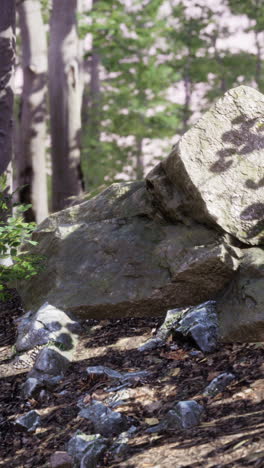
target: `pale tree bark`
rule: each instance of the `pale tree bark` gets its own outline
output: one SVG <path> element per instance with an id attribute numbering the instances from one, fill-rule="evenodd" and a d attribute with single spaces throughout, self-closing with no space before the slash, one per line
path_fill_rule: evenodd
<path id="1" fill-rule="evenodd" d="M 10 166 L 12 158 L 12 148 L 13 106 L 13 77 L 15 58 L 15 0 L 1 0 L 0 27 L 0 175 L 4 173 L 9 168 L 9 174 L 10 172 Z"/>
<path id="2" fill-rule="evenodd" d="M 47 112 L 46 108 L 47 90 L 47 43 L 45 29 L 41 12 L 41 4 L 39 0 L 25 0 L 18 5 L 18 8 L 22 45 L 23 85 L 21 115 L 18 137 L 17 161 L 18 167 L 18 186 L 25 186 L 20 193 L 20 201 L 23 203 L 28 203 L 32 204 L 32 209 L 28 211 L 25 215 L 28 221 L 35 221 L 39 223 L 48 216 L 48 204 L 46 170 L 46 139 L 47 135 L 46 122 Z"/>
<path id="3" fill-rule="evenodd" d="M 52 146 L 52 160 L 53 176 L 52 180 L 53 202 L 53 210 L 57 211 L 62 209 L 70 203 L 69 197 L 81 195 L 80 146 L 81 114 L 81 93 L 80 72 L 78 39 L 76 23 L 77 0 L 53 0 L 51 17 L 49 57 L 49 84 Z"/>

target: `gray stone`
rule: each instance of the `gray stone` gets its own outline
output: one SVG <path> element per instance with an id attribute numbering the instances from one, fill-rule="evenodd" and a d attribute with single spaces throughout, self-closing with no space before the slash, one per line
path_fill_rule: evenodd
<path id="1" fill-rule="evenodd" d="M 217 347 L 217 341 L 219 332 L 218 325 L 218 319 L 216 311 L 216 305 L 215 301 L 207 301 L 207 302 L 195 307 L 191 308 L 183 317 L 180 321 L 178 326 L 175 327 L 174 330 L 181 333 L 185 336 L 191 336 L 203 352 L 210 352 L 214 351 Z"/>
<path id="2" fill-rule="evenodd" d="M 57 451 L 51 456 L 50 461 L 50 467 L 53 468 L 72 468 L 73 466 L 73 462 L 72 458 L 67 452 L 61 451 Z"/>
<path id="3" fill-rule="evenodd" d="M 178 427 L 181 429 L 188 429 L 199 424 L 203 411 L 203 407 L 195 401 L 191 400 L 181 401 L 176 404 L 175 408 L 169 411 L 166 417 L 166 423 L 169 428 Z"/>
<path id="4" fill-rule="evenodd" d="M 217 310 L 219 319 L 220 335 L 221 340 L 225 342 L 259 342 L 264 341 L 264 250 L 260 248 L 252 248 L 250 249 L 245 249 L 240 268 L 234 279 L 227 288 L 224 294 L 222 294 L 217 303 Z"/>
<path id="5" fill-rule="evenodd" d="M 184 430 L 189 429 L 199 424 L 200 422 L 203 411 L 204 411 L 203 406 L 199 405 L 196 401 L 190 400 L 181 401 L 176 404 L 175 407 L 168 411 L 163 421 L 162 421 L 157 425 L 147 429 L 146 432 L 148 433 L 165 432 L 169 430 L 173 430 L 180 429 Z"/>
<path id="6" fill-rule="evenodd" d="M 68 359 L 55 349 L 48 347 L 44 347 L 40 352 L 37 358 L 33 369 L 41 373 L 46 374 L 52 377 L 54 376 L 63 375 L 66 371 L 70 363 Z"/>
<path id="7" fill-rule="evenodd" d="M 107 440 L 100 435 L 99 434 L 87 435 L 79 431 L 69 440 L 67 449 L 69 454 L 73 459 L 75 463 L 84 468 L 92 468 L 96 467 L 97 462 L 107 447 Z M 86 454 L 88 456 L 85 458 Z"/>
<path id="8" fill-rule="evenodd" d="M 218 226 L 241 241 L 251 245 L 264 244 L 264 183 L 264 164 L 263 160 L 264 140 L 263 134 L 264 96 L 251 87 L 240 86 L 227 92 L 212 107 L 190 130 L 185 133 L 167 158 L 147 176 L 147 185 L 153 200 L 163 214 L 175 221 L 183 220 L 186 214 L 199 221 Z"/>
<path id="9" fill-rule="evenodd" d="M 222 373 L 211 381 L 208 386 L 204 389 L 203 395 L 208 396 L 212 396 L 212 397 L 225 390 L 225 389 L 235 378 L 235 376 L 231 373 Z"/>
<path id="10" fill-rule="evenodd" d="M 34 233 L 34 238 L 39 244 L 30 248 L 30 253 L 42 255 L 46 258 L 45 269 L 37 275 L 17 285 L 26 309 L 37 310 L 45 301 L 66 312 L 72 312 L 77 316 L 83 318 L 97 318 L 160 315 L 168 308 L 184 306 L 189 303 L 196 304 L 214 297 L 231 279 L 238 266 L 236 251 L 226 243 L 219 233 L 189 219 L 185 223 L 172 224 L 159 217 L 149 198 L 144 183 L 134 183 L 115 184 L 95 198 L 52 215 L 43 222 Z"/>
<path id="11" fill-rule="evenodd" d="M 118 457 L 122 456 L 127 453 L 127 452 L 129 448 L 128 443 L 130 439 L 134 436 L 137 431 L 137 429 L 135 426 L 131 426 L 128 431 L 126 431 L 120 434 L 116 439 L 112 445 L 110 451 L 114 456 L 118 456 Z"/>
<path id="12" fill-rule="evenodd" d="M 22 393 L 23 395 L 26 399 L 31 398 L 36 398 L 36 397 L 40 391 L 42 386 L 38 379 L 33 377 L 29 377 L 25 382 L 22 388 Z"/>
<path id="13" fill-rule="evenodd" d="M 185 337 L 191 337 L 197 344 L 203 352 L 211 352 L 215 350 L 217 346 L 217 341 L 219 332 L 218 323 L 218 319 L 216 311 L 216 305 L 215 301 L 208 301 L 197 306 L 173 309 L 167 312 L 164 322 L 158 330 L 156 337 L 149 340 L 146 343 L 139 347 L 139 351 L 146 351 L 157 348 L 165 343 L 170 334 L 181 334 Z"/>
<path id="14" fill-rule="evenodd" d="M 129 424 L 127 419 L 124 414 L 113 411 L 109 408 L 98 401 L 94 400 L 90 405 L 83 408 L 79 411 L 79 416 L 89 420 L 93 423 L 94 431 L 104 436 L 109 437 L 119 434 L 128 428 Z"/>
<path id="15" fill-rule="evenodd" d="M 18 336 L 16 342 L 16 348 L 19 352 L 31 349 L 37 346 L 52 342 L 59 344 L 61 348 L 68 350 L 72 349 L 76 342 L 78 334 L 81 332 L 81 328 L 79 324 L 68 316 L 65 312 L 53 306 L 46 302 L 40 308 L 34 315 L 30 312 L 24 315 L 18 322 Z"/>
<path id="16" fill-rule="evenodd" d="M 86 369 L 86 373 L 87 371 L 88 375 L 95 376 L 101 376 L 99 375 L 107 376 L 108 378 L 122 381 L 123 376 L 122 375 L 120 372 L 116 371 L 105 366 L 91 366 Z"/>
<path id="17" fill-rule="evenodd" d="M 95 375 L 99 376 L 102 375 L 106 376 L 111 379 L 116 380 L 123 384 L 128 385 L 133 383 L 136 381 L 141 381 L 145 379 L 151 375 L 148 371 L 139 371 L 123 373 L 114 370 L 104 366 L 91 366 L 93 367 L 88 367 L 86 370 L 89 376 L 90 375 Z M 112 389 L 108 389 L 108 391 L 116 391 L 111 388 Z M 124 386 L 122 384 L 121 388 Z"/>
<path id="18" fill-rule="evenodd" d="M 19 418 L 18 417 L 15 421 L 15 425 L 16 429 L 28 431 L 26 432 L 34 432 L 39 425 L 40 427 L 41 421 L 39 414 L 34 410 L 32 410 L 27 413 Z"/>

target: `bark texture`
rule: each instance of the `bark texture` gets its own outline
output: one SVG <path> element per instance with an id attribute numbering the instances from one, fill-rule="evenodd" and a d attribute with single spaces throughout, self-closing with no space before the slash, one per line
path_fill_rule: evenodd
<path id="1" fill-rule="evenodd" d="M 13 74 L 15 58 L 15 0 L 1 0 L 0 27 L 0 109 L 0 174 L 2 174 L 7 168 L 12 158 L 12 124 L 13 102 Z"/>
<path id="2" fill-rule="evenodd" d="M 69 197 L 81 194 L 80 158 L 81 101 L 81 91 L 78 42 L 76 23 L 77 0 L 53 0 L 53 7 L 51 17 L 49 59 L 49 79 L 51 123 L 52 153 L 53 179 L 52 183 L 53 199 L 52 207 L 55 212 L 67 206 Z"/>
<path id="3" fill-rule="evenodd" d="M 23 86 L 20 128 L 19 133 L 18 174 L 19 186 L 27 185 L 22 189 L 19 200 L 23 203 L 32 203 L 32 208 L 27 214 L 28 220 L 35 220 L 39 223 L 48 216 L 48 205 L 46 171 L 46 110 L 47 88 L 47 44 L 45 31 L 41 11 L 41 3 L 37 0 L 24 0 L 18 7 L 22 41 L 23 77 L 24 81 Z"/>

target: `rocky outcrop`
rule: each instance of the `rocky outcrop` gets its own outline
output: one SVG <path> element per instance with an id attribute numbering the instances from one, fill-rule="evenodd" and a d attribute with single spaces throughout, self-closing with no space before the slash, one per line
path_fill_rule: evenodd
<path id="1" fill-rule="evenodd" d="M 260 341 L 264 339 L 263 294 L 264 287 L 263 268 L 264 260 L 261 246 L 264 242 L 264 97 L 254 89 L 241 86 L 227 92 L 180 140 L 168 156 L 151 171 L 144 182 L 114 184 L 95 198 L 78 200 L 70 207 L 47 218 L 33 234 L 39 245 L 30 247 L 30 253 L 45 257 L 45 268 L 35 277 L 20 284 L 19 289 L 26 309 L 35 313 L 44 302 L 66 313 L 71 312 L 79 318 L 110 318 L 132 316 L 149 316 L 165 314 L 168 309 L 191 307 L 209 300 L 216 300 L 222 340 Z M 46 340 L 48 335 L 47 324 L 39 331 L 39 320 L 34 328 L 28 326 L 27 337 Z M 161 344 L 156 338 L 155 346 Z"/>
<path id="2" fill-rule="evenodd" d="M 34 235 L 39 244 L 31 249 L 31 253 L 45 256 L 46 264 L 42 273 L 21 285 L 20 290 L 26 309 L 37 310 L 45 301 L 65 312 L 73 312 L 77 317 L 92 318 L 162 314 L 169 308 L 199 303 L 212 298 L 229 282 L 238 265 L 236 249 L 230 247 L 219 233 L 190 219 L 185 223 L 172 224 L 159 217 L 150 201 L 144 183 L 134 183 L 115 184 L 95 198 L 52 215 L 40 225 Z"/>
<path id="3" fill-rule="evenodd" d="M 246 244 L 253 245 L 264 244 L 264 101 L 264 96 L 252 88 L 241 86 L 227 92 L 180 140 L 168 157 L 155 168 L 147 177 L 148 188 L 152 195 L 154 201 L 164 214 L 172 220 L 177 221 L 183 219 L 186 214 L 201 222 L 205 222 L 218 227 Z"/>
<path id="4" fill-rule="evenodd" d="M 244 254 L 239 271 L 225 292 L 220 298 L 217 305 L 217 309 L 219 318 L 220 336 L 223 341 L 255 342 L 264 340 L 264 250 L 260 248 L 244 249 Z"/>

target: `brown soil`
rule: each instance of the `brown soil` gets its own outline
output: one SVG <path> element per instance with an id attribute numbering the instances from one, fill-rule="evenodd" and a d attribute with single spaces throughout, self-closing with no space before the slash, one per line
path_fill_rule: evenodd
<path id="1" fill-rule="evenodd" d="M 2 362 L 0 368 L 0 404 L 1 408 L 0 423 L 0 467 L 48 467 L 50 456 L 57 450 L 65 450 L 67 442 L 77 429 L 90 434 L 91 427 L 88 421 L 78 416 L 77 400 L 85 395 L 103 402 L 113 394 L 105 391 L 114 384 L 106 378 L 90 378 L 86 373 L 86 366 L 105 365 L 120 371 L 150 370 L 151 376 L 143 382 L 137 381 L 129 389 L 129 399 L 126 405 L 115 408 L 132 418 L 139 430 L 129 443 L 129 448 L 123 458 L 115 459 L 108 452 L 99 467 L 126 468 L 199 468 L 264 467 L 264 366 L 263 361 L 264 347 L 261 343 L 248 345 L 238 344 L 221 345 L 217 351 L 209 355 L 199 352 L 194 355 L 195 348 L 189 343 L 169 342 L 161 349 L 142 354 L 135 348 L 147 339 L 160 323 L 159 319 L 129 319 L 86 323 L 86 329 L 81 339 L 75 359 L 65 379 L 52 393 L 46 392 L 37 401 L 33 399 L 26 401 L 22 398 L 20 390 L 32 362 L 10 356 L 15 337 L 15 329 L 9 314 L 9 335 L 5 329 L 5 338 L 1 350 Z M 161 434 L 147 434 L 146 429 L 160 420 L 176 401 L 194 398 L 206 408 L 200 426 L 187 431 L 177 430 Z M 207 383 L 220 373 L 232 371 L 236 376 L 236 380 L 226 391 L 214 398 L 205 398 L 201 394 Z M 13 420 L 32 409 L 38 410 L 42 416 L 42 426 L 32 435 L 14 430 Z M 13 315 L 21 313 L 17 308 Z M 4 319 L 2 311 L 2 324 Z"/>

